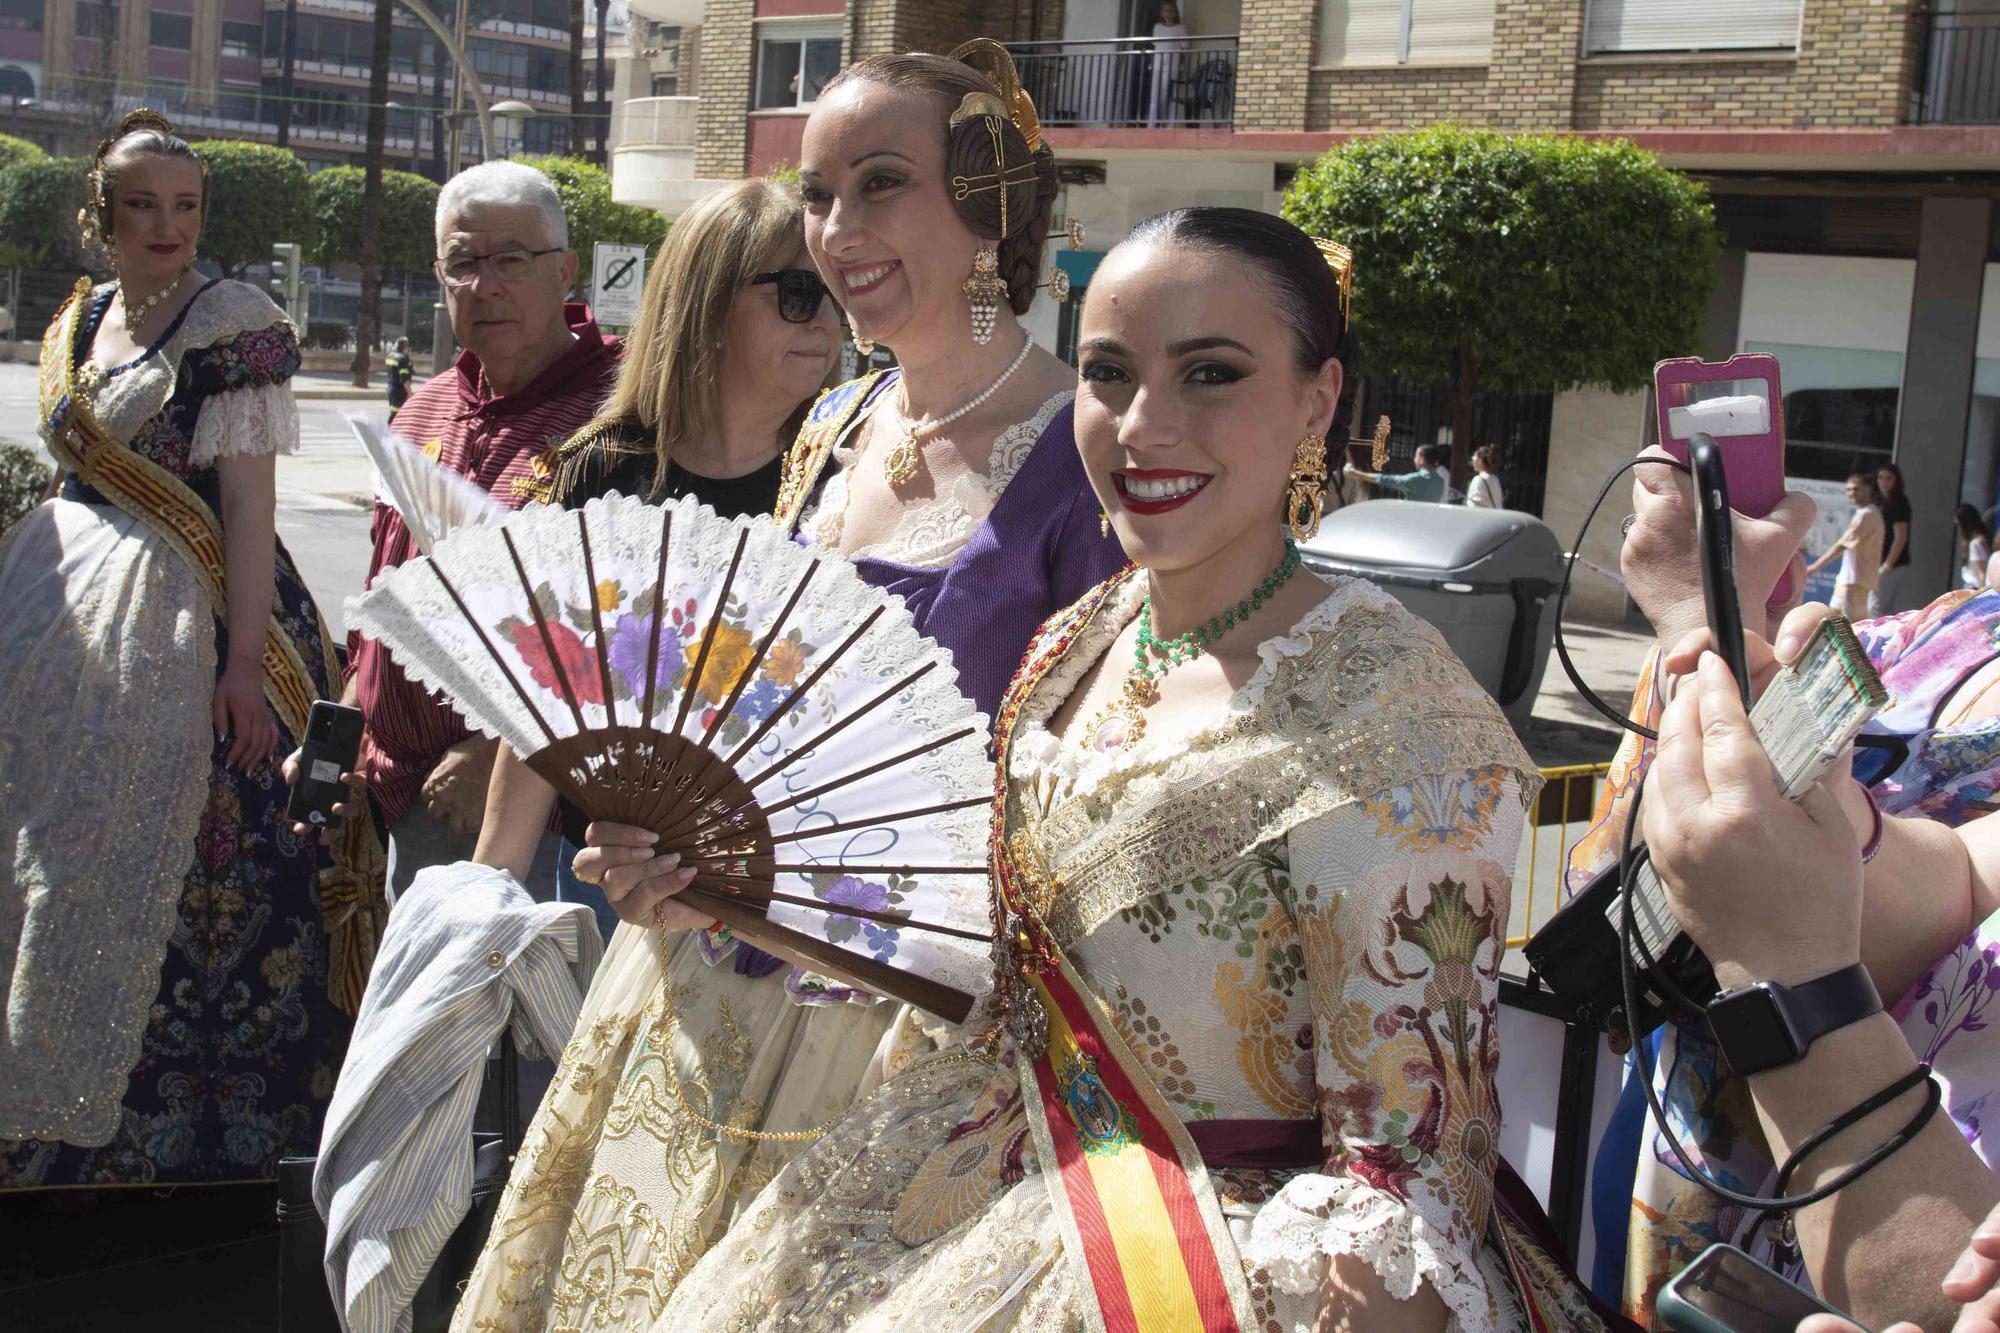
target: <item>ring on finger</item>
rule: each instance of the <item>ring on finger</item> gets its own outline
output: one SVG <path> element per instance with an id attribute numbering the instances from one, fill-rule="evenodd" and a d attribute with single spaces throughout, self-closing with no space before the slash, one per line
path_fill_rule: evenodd
<path id="1" fill-rule="evenodd" d="M 1637 514 L 1626 516 L 1621 525 L 1621 538 L 1627 537 L 1639 518 Z"/>
<path id="2" fill-rule="evenodd" d="M 571 875 L 581 883 L 593 886 L 601 886 L 601 877 L 591 877 L 576 868 L 572 862 Z"/>

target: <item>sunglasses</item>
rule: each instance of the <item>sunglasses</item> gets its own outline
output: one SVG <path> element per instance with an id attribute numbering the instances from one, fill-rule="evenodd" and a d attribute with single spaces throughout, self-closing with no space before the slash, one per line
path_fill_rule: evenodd
<path id="1" fill-rule="evenodd" d="M 816 270 L 795 268 L 755 275 L 750 281 L 749 286 L 776 284 L 778 291 L 778 311 L 784 321 L 799 324 L 809 323 L 817 316 L 829 291 Z"/>

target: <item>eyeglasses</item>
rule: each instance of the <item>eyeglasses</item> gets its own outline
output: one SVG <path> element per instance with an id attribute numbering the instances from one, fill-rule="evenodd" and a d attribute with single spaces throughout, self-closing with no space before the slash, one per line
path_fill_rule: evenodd
<path id="1" fill-rule="evenodd" d="M 787 269 L 756 275 L 750 281 L 749 286 L 775 284 L 778 289 L 778 307 L 781 318 L 787 322 L 802 324 L 810 322 L 817 316 L 829 291 L 816 271 L 809 269 Z"/>
<path id="2" fill-rule="evenodd" d="M 498 280 L 510 283 L 525 279 L 531 274 L 535 260 L 545 255 L 562 252 L 563 246 L 536 250 L 511 249 L 487 255 L 457 254 L 435 260 L 433 267 L 442 282 L 453 288 L 462 288 L 475 283 L 483 267 Z"/>

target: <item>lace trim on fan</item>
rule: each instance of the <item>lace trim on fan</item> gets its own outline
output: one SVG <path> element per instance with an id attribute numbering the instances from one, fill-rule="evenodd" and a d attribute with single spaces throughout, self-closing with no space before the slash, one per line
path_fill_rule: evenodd
<path id="1" fill-rule="evenodd" d="M 1000 432 L 994 439 L 985 473 L 962 472 L 948 492 L 929 504 L 907 508 L 889 538 L 848 554 L 849 559 L 869 557 L 929 570 L 948 566 L 990 513 L 1054 419 L 1075 397 L 1070 389 L 1050 397 L 1031 418 Z M 801 527 L 816 545 L 829 550 L 838 549 L 847 509 L 847 481 L 858 455 L 853 441 L 859 432 L 853 431 L 833 449 L 831 474 L 818 500 L 802 520 Z"/>
<path id="2" fill-rule="evenodd" d="M 1406 1302 L 1426 1283 L 1436 1290 L 1462 1329 L 1496 1328 L 1499 1308 L 1474 1256 L 1459 1253 L 1416 1211 L 1385 1193 L 1355 1180 L 1318 1174 L 1294 1177 L 1258 1211 L 1241 1254 L 1247 1264 L 1264 1270 L 1277 1288 L 1293 1295 L 1317 1296 L 1330 1258 L 1349 1255 L 1367 1263 L 1393 1298 Z"/>

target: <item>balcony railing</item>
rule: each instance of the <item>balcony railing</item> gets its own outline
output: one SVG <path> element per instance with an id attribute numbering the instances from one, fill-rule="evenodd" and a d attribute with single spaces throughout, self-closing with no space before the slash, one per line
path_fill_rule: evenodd
<path id="1" fill-rule="evenodd" d="M 696 97 L 648 97 L 628 99 L 621 108 L 622 122 L 617 140 L 620 147 L 681 148 L 691 149 L 695 146 L 697 117 L 700 98 Z"/>
<path id="2" fill-rule="evenodd" d="M 1042 123 L 1052 126 L 1117 127 L 1233 126 L 1239 37 L 1230 34 L 1170 39 L 1134 38 L 1009 43 L 1023 86 L 1034 99 Z"/>
<path id="3" fill-rule="evenodd" d="M 2000 124 L 2000 7 L 1931 12 L 1916 92 L 1915 122 L 1927 124 Z"/>

